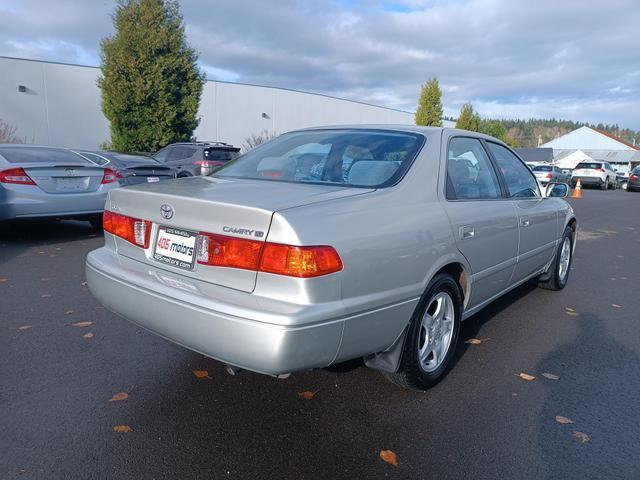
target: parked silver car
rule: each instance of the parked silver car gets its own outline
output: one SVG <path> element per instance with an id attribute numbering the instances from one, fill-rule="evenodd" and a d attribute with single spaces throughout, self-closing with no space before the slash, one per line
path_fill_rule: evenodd
<path id="1" fill-rule="evenodd" d="M 553 165 L 537 165 L 532 170 L 534 174 L 538 180 L 542 185 L 546 185 L 548 183 L 566 183 L 568 184 L 571 180 L 571 174 L 566 174 L 559 168 Z"/>
<path id="2" fill-rule="evenodd" d="M 236 367 L 273 375 L 323 367 L 359 357 L 400 385 L 423 390 L 433 385 L 445 375 L 457 344 L 461 321 L 523 282 L 536 278 L 542 287 L 561 290 L 568 280 L 576 236 L 576 219 L 572 209 L 562 198 L 568 191 L 566 184 L 552 184 L 542 193 L 533 174 L 508 146 L 491 137 L 460 130 L 404 126 L 356 126 L 307 129 L 285 134 L 253 150 L 209 176 L 128 187 L 110 192 L 105 215 L 105 246 L 88 254 L 86 272 L 91 292 L 112 311 L 176 343 Z"/>
<path id="3" fill-rule="evenodd" d="M 79 155 L 67 149 L 38 146 L 5 144 L 0 146 L 0 221 L 21 218 L 46 217 L 66 217 L 86 219 L 99 227 L 108 191 L 119 185 L 115 171 L 97 166 Z"/>

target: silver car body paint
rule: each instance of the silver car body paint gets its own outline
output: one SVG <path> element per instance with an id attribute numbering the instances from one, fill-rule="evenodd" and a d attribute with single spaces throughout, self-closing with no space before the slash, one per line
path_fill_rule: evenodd
<path id="1" fill-rule="evenodd" d="M 228 364 L 263 373 L 278 374 L 318 367 L 387 350 L 403 333 L 428 283 L 440 270 L 455 263 L 463 272 L 459 279 L 464 295 L 464 319 L 525 280 L 543 273 L 550 264 L 565 227 L 574 217 L 570 206 L 561 198 L 509 199 L 450 202 L 445 199 L 446 143 L 451 136 L 471 134 L 455 129 L 396 126 L 324 127 L 379 129 L 416 132 L 426 136 L 426 142 L 403 179 L 394 186 L 376 189 L 210 177 L 199 177 L 116 189 L 110 192 L 107 209 L 153 222 L 150 246 L 146 251 L 106 232 L 105 246 L 87 255 L 87 279 L 92 293 L 112 311 L 170 340 Z M 333 245 L 345 266 L 339 273 L 303 279 L 252 271 L 199 265 L 191 272 L 153 261 L 153 245 L 159 225 L 246 238 L 246 229 L 267 232 L 259 241 L 298 245 Z M 161 216 L 161 205 L 171 205 L 175 214 L 168 220 Z M 472 225 L 474 238 L 461 238 L 463 228 Z"/>

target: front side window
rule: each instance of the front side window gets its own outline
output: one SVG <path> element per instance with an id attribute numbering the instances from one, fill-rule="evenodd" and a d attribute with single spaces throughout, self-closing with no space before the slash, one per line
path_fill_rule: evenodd
<path id="1" fill-rule="evenodd" d="M 447 165 L 447 189 L 446 198 L 452 200 L 489 199 L 501 198 L 501 192 L 496 174 L 490 160 L 481 143 L 478 139 L 462 137 L 456 137 L 451 139 L 448 146 Z"/>
<path id="2" fill-rule="evenodd" d="M 424 142 L 424 136 L 415 133 L 375 130 L 334 129 L 336 130 L 312 130 L 285 134 L 254 149 L 216 171 L 215 176 L 292 182 L 379 188 L 389 187 L 399 181 L 410 166 Z"/>
<path id="3" fill-rule="evenodd" d="M 508 149 L 501 145 L 491 142 L 487 142 L 488 147 L 495 159 L 498 167 L 505 181 L 509 196 L 518 198 L 525 197 L 540 197 L 540 193 L 537 181 L 530 170 L 525 166 L 523 162 Z"/>

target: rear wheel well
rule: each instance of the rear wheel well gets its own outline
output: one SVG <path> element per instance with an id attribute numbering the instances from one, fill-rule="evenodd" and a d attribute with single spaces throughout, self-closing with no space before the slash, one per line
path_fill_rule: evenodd
<path id="1" fill-rule="evenodd" d="M 572 232 L 572 242 L 574 246 L 575 244 L 576 238 L 577 222 L 575 218 L 573 218 L 568 222 L 567 226 L 571 228 Z"/>
<path id="2" fill-rule="evenodd" d="M 463 302 L 463 306 L 467 305 L 470 284 L 470 278 L 463 265 L 459 263 L 456 262 L 445 265 L 435 274 L 446 273 L 450 275 L 454 278 L 460 289 L 461 294 Z"/>

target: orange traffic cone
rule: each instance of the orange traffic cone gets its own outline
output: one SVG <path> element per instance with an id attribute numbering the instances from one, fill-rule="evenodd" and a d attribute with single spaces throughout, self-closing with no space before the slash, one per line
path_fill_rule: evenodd
<path id="1" fill-rule="evenodd" d="M 580 179 L 578 179 L 574 191 L 573 189 L 572 198 L 582 198 L 582 189 Z"/>

